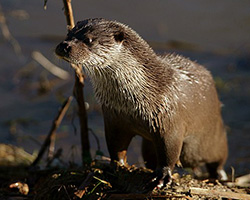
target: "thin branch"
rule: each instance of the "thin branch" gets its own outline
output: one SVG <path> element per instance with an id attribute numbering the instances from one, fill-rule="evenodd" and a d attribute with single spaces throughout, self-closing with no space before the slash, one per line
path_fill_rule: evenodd
<path id="1" fill-rule="evenodd" d="M 78 105 L 78 114 L 80 122 L 81 139 L 82 153 L 82 162 L 83 164 L 90 163 L 91 161 L 90 149 L 89 138 L 88 129 L 87 118 L 87 114 L 85 106 L 83 90 L 83 86 L 84 86 L 80 79 L 77 75 L 77 73 L 75 73 L 75 82 L 74 89 L 73 93 L 77 101 Z M 81 76 L 83 80 L 83 76 Z"/>
<path id="2" fill-rule="evenodd" d="M 40 150 L 37 157 L 31 165 L 32 166 L 36 166 L 36 165 L 41 159 L 44 154 L 44 153 L 50 144 L 51 142 L 51 138 L 55 137 L 56 131 L 60 124 L 65 114 L 68 109 L 71 102 L 73 98 L 71 95 L 64 103 L 59 111 L 57 116 L 53 122 L 51 129 Z"/>
<path id="3" fill-rule="evenodd" d="M 49 0 L 44 0 L 44 10 L 48 9 L 47 8 L 47 1 Z"/>
<path id="4" fill-rule="evenodd" d="M 22 55 L 22 53 L 21 48 L 17 40 L 12 36 L 11 32 L 10 32 L 6 22 L 6 19 L 2 10 L 2 7 L 0 3 L 0 26 L 4 39 L 5 39 L 12 45 L 14 50 L 17 55 Z"/>
<path id="5" fill-rule="evenodd" d="M 72 67 L 75 71 L 75 82 L 74 89 L 73 93 L 77 101 L 78 105 L 78 113 L 80 122 L 81 134 L 82 155 L 82 162 L 83 164 L 90 163 L 91 161 L 90 148 L 88 130 L 87 118 L 87 114 L 84 101 L 83 86 L 84 88 L 84 75 L 82 70 L 82 66 L 73 64 L 71 64 Z M 74 21 L 72 8 L 71 4 L 71 0 L 63 0 L 65 12 L 66 19 L 68 27 L 68 30 L 71 30 L 74 26 Z"/>
<path id="6" fill-rule="evenodd" d="M 50 158 L 48 157 L 47 163 L 46 167 L 49 167 L 54 160 L 57 159 L 62 162 L 60 159 L 60 158 L 62 155 L 63 149 L 61 148 L 57 150 L 55 154 L 54 155 L 54 151 L 52 157 Z"/>
<path id="7" fill-rule="evenodd" d="M 71 4 L 71 0 L 63 0 L 65 12 L 66 19 L 67 21 L 68 29 L 71 30 L 74 26 L 75 25 L 74 22 L 73 12 Z"/>
<path id="8" fill-rule="evenodd" d="M 51 73 L 59 78 L 64 80 L 68 80 L 70 78 L 70 74 L 66 71 L 58 67 L 52 63 L 44 56 L 39 52 L 37 51 L 33 51 L 32 54 L 32 58 L 35 60 Z"/>
<path id="9" fill-rule="evenodd" d="M 92 182 L 94 175 L 94 173 L 92 172 L 90 172 L 82 183 L 79 187 L 77 191 L 74 193 L 77 197 L 82 198 L 86 191 L 86 188 L 88 188 L 88 185 Z"/>
<path id="10" fill-rule="evenodd" d="M 140 200 L 145 199 L 175 199 L 173 198 L 177 199 L 181 199 L 186 198 L 186 195 L 156 195 L 140 194 L 135 194 L 131 193 L 133 194 L 112 194 L 106 199 L 111 200 L 125 200 L 136 199 Z"/>
<path id="11" fill-rule="evenodd" d="M 222 198 L 237 199 L 241 199 L 250 200 L 250 195 L 246 194 L 238 193 L 227 191 L 223 191 L 207 189 L 192 187 L 190 189 L 190 193 L 194 195 L 200 195 L 208 197 L 219 198 L 219 197 Z"/>
<path id="12" fill-rule="evenodd" d="M 246 174 L 246 175 L 236 178 L 235 182 L 239 185 L 241 185 L 248 184 L 249 186 L 250 182 L 250 174 Z"/>

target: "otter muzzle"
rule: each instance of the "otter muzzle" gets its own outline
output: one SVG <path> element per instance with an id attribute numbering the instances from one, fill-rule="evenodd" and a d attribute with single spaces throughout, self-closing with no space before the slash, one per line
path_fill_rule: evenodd
<path id="1" fill-rule="evenodd" d="M 58 56 L 64 58 L 68 58 L 69 56 L 70 50 L 71 52 L 71 47 L 68 43 L 64 41 L 65 42 L 62 42 L 56 47 L 55 52 Z"/>

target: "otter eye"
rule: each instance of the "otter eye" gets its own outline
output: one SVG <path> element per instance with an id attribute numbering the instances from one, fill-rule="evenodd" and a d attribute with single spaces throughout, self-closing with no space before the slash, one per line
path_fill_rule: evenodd
<path id="1" fill-rule="evenodd" d="M 92 38 L 87 38 L 87 37 L 82 41 L 87 45 L 91 44 L 92 40 Z"/>
<path id="2" fill-rule="evenodd" d="M 116 33 L 115 32 L 114 37 L 117 42 L 122 42 L 124 39 L 124 34 L 121 30 L 121 32 Z"/>

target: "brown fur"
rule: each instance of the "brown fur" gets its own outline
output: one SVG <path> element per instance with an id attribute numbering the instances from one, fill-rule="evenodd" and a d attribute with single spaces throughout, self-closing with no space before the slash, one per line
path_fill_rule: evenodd
<path id="1" fill-rule="evenodd" d="M 167 179 L 171 176 L 170 172 L 179 159 L 183 166 L 194 168 L 202 164 L 206 164 L 210 173 L 211 177 L 219 177 L 228 154 L 226 134 L 221 115 L 221 104 L 218 98 L 214 83 L 211 75 L 204 67 L 181 56 L 170 54 L 163 57 L 158 56 L 144 40 L 134 31 L 127 26 L 117 22 L 100 19 L 90 19 L 78 23 L 74 29 L 70 31 L 65 41 L 58 45 L 56 49 L 57 55 L 70 62 L 83 65 L 91 79 L 94 87 L 96 97 L 102 105 L 105 124 L 105 131 L 108 148 L 112 160 L 117 160 L 124 164 L 127 164 L 126 152 L 131 140 L 136 135 L 143 136 L 143 156 L 149 167 L 157 169 L 161 177 Z"/>

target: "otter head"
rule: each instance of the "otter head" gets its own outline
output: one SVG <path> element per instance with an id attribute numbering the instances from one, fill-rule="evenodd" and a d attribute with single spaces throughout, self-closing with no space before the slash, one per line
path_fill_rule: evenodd
<path id="1" fill-rule="evenodd" d="M 71 63 L 84 65 L 85 66 L 93 66 L 104 67 L 111 64 L 112 60 L 116 58 L 117 54 L 120 50 L 123 41 L 125 36 L 124 33 L 124 27 L 120 24 L 115 22 L 109 21 L 102 19 L 89 19 L 82 21 L 78 22 L 74 28 L 68 32 L 66 39 L 57 46 L 55 51 L 58 56 Z"/>

